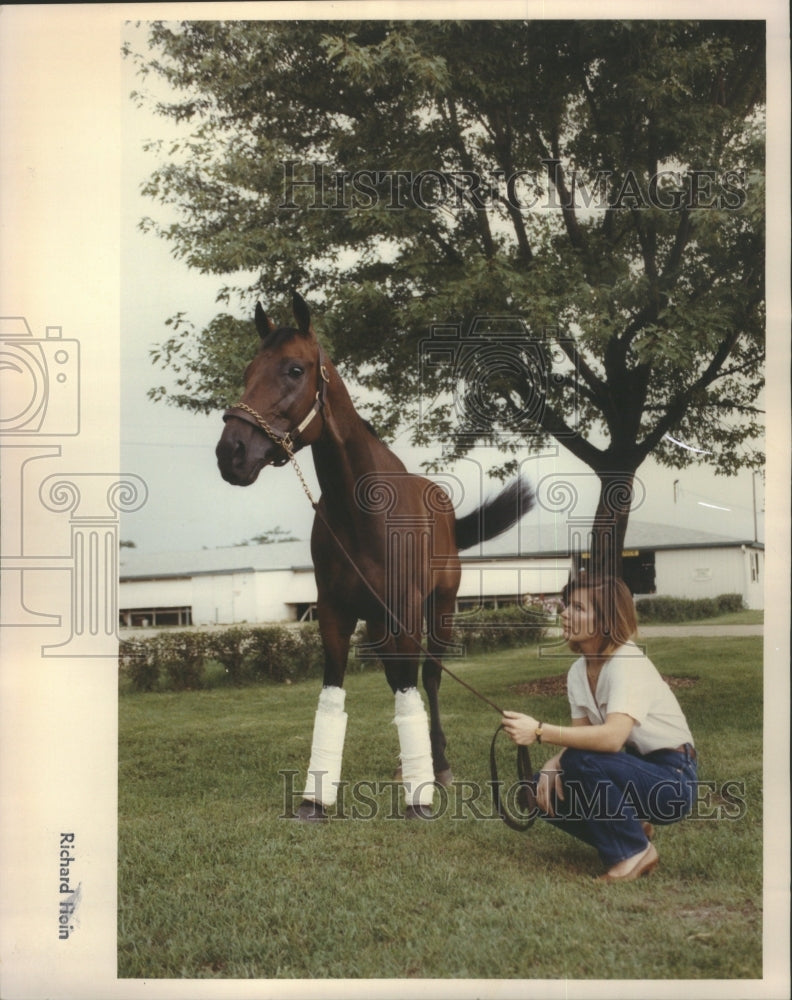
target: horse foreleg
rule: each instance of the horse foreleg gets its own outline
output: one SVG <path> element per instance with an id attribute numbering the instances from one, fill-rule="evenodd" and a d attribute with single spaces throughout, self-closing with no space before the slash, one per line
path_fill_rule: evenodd
<path id="1" fill-rule="evenodd" d="M 325 819 L 325 807 L 335 805 L 341 772 L 343 749 L 348 715 L 344 710 L 345 692 L 340 686 L 323 687 L 315 716 L 310 759 L 302 803 L 296 816 L 301 819 Z"/>
<path id="2" fill-rule="evenodd" d="M 315 714 L 310 759 L 302 802 L 295 817 L 302 820 L 322 820 L 327 818 L 326 807 L 335 805 L 340 780 L 344 741 L 348 716 L 344 710 L 345 692 L 342 687 L 351 636 L 356 620 L 349 616 L 341 616 L 319 605 L 319 617 L 325 657 L 324 684 Z"/>

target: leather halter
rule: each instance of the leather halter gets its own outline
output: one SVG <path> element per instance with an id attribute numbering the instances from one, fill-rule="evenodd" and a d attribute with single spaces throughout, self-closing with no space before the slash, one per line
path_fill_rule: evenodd
<path id="1" fill-rule="evenodd" d="M 274 460 L 272 464 L 279 467 L 285 464 L 293 457 L 299 437 L 322 410 L 325 403 L 326 389 L 329 379 L 323 349 L 319 346 L 319 378 L 313 406 L 306 415 L 294 428 L 282 434 L 276 431 L 260 413 L 242 401 L 224 411 L 223 418 L 225 422 L 230 416 L 239 419 L 259 429 L 284 451 L 283 459 Z"/>

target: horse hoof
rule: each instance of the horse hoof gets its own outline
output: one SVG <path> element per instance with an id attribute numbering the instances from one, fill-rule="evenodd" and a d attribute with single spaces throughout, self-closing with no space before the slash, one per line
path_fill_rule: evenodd
<path id="1" fill-rule="evenodd" d="M 294 816 L 296 820 L 304 822 L 318 822 L 327 821 L 329 817 L 320 803 L 304 799 Z"/>
<path id="2" fill-rule="evenodd" d="M 405 820 L 412 820 L 418 819 L 422 820 L 429 820 L 434 819 L 434 815 L 431 809 L 431 807 L 423 805 L 411 805 L 406 807 L 405 812 Z"/>
<path id="3" fill-rule="evenodd" d="M 453 779 L 453 774 L 450 767 L 435 773 L 434 778 L 436 784 L 446 788 L 452 787 Z M 399 766 L 393 773 L 392 780 L 402 782 L 402 770 Z"/>

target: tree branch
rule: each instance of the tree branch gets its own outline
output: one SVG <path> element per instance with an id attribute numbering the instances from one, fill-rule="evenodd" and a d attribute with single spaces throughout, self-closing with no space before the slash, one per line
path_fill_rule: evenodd
<path id="1" fill-rule="evenodd" d="M 654 288 L 657 286 L 658 274 L 656 263 L 656 234 L 651 228 L 648 232 L 643 223 L 639 209 L 633 208 L 631 214 L 634 226 L 641 248 L 644 265 L 644 269 Z"/>
<path id="2" fill-rule="evenodd" d="M 680 264 L 682 256 L 689 240 L 691 232 L 691 222 L 689 210 L 686 207 L 681 210 L 680 218 L 675 237 L 674 244 L 662 273 L 663 279 L 668 279 L 674 276 Z"/>
<path id="3" fill-rule="evenodd" d="M 558 340 L 559 345 L 573 365 L 576 371 L 580 373 L 592 391 L 592 400 L 600 406 L 607 395 L 607 385 L 593 370 L 578 350 L 572 338 L 565 337 Z"/>
<path id="4" fill-rule="evenodd" d="M 499 114 L 496 110 L 489 113 L 490 129 L 499 166 L 503 171 L 506 177 L 512 177 L 516 171 L 512 153 L 513 147 L 513 133 L 507 108 L 505 112 L 505 124 L 501 125 L 498 120 Z M 518 246 L 519 256 L 529 265 L 533 259 L 533 252 L 529 242 L 526 228 L 521 209 L 507 198 L 499 195 L 499 200 L 504 204 L 513 226 Z"/>
<path id="5" fill-rule="evenodd" d="M 582 252 L 588 248 L 583 233 L 578 224 L 574 208 L 574 201 L 565 181 L 557 135 L 551 139 L 551 149 L 548 149 L 537 129 L 533 129 L 533 138 L 539 150 L 541 159 L 546 169 L 549 180 L 553 185 L 559 196 L 563 220 L 570 240 L 574 248 Z"/>
<path id="6" fill-rule="evenodd" d="M 464 171 L 475 172 L 476 165 L 465 145 L 454 102 L 451 98 L 446 98 L 445 103 L 448 112 L 447 121 L 450 126 L 450 132 L 452 144 L 460 158 Z M 492 259 L 496 254 L 495 244 L 490 227 L 487 212 L 478 210 L 475 214 L 484 246 L 484 251 L 487 258 Z"/>
<path id="7" fill-rule="evenodd" d="M 537 422 L 543 431 L 549 434 L 576 457 L 593 469 L 600 468 L 604 452 L 593 445 L 574 430 L 560 417 L 552 407 L 544 406 L 541 417 Z"/>
<path id="8" fill-rule="evenodd" d="M 654 449 L 665 434 L 673 428 L 684 415 L 696 393 L 708 387 L 717 376 L 720 369 L 740 336 L 740 327 L 722 341 L 706 369 L 689 387 L 675 396 L 668 406 L 665 417 L 660 419 L 654 430 L 650 432 L 637 447 L 644 458 Z"/>
<path id="9" fill-rule="evenodd" d="M 558 193 L 560 200 L 562 216 L 571 244 L 577 250 L 581 252 L 587 251 L 587 242 L 577 220 L 574 205 L 574 200 L 569 189 L 566 184 L 557 139 L 553 139 L 553 156 L 544 155 L 543 159 L 549 179 Z"/>

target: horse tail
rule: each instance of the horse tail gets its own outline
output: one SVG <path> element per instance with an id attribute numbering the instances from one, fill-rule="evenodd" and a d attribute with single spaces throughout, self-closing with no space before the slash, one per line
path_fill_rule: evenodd
<path id="1" fill-rule="evenodd" d="M 455 537 L 457 548 L 462 551 L 495 537 L 508 529 L 532 509 L 535 499 L 533 491 L 528 483 L 518 477 L 497 495 L 487 501 L 475 510 L 456 520 Z"/>

